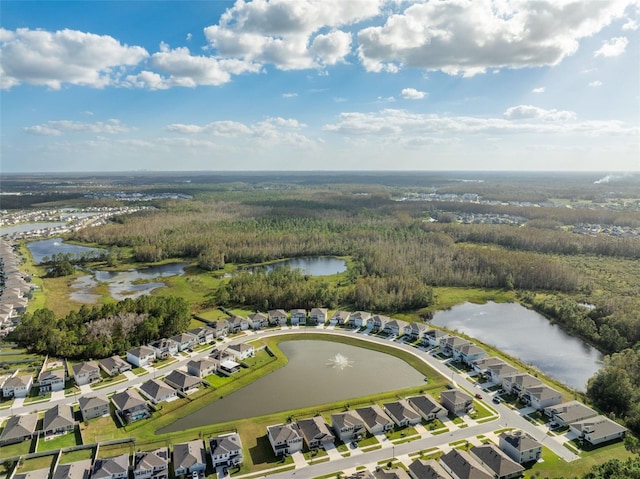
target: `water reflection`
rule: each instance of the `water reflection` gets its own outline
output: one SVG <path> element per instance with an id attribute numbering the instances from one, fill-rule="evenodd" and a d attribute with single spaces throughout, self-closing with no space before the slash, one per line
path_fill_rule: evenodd
<path id="1" fill-rule="evenodd" d="M 257 266 L 249 268 L 251 270 L 262 268 L 269 272 L 279 267 L 288 266 L 293 269 L 300 269 L 303 274 L 313 276 L 326 276 L 340 273 L 346 271 L 346 262 L 340 258 L 325 256 L 316 257 L 294 258 L 262 266 Z"/>

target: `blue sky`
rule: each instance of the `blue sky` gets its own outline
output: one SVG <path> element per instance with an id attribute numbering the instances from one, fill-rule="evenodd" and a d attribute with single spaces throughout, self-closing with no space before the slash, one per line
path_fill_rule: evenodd
<path id="1" fill-rule="evenodd" d="M 513 170 L 640 171 L 640 1 L 634 0 L 432 0 L 414 2 L 399 0 L 321 0 L 169 1 L 5 1 L 0 2 L 1 172 L 176 170 Z"/>

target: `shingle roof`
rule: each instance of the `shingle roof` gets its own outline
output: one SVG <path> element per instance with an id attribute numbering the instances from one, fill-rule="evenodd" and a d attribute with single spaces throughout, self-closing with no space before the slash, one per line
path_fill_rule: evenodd
<path id="1" fill-rule="evenodd" d="M 88 361 L 90 362 L 85 362 L 72 365 L 73 374 L 76 375 L 88 374 L 94 372 L 99 371 L 98 363 L 94 361 Z"/>
<path id="2" fill-rule="evenodd" d="M 44 469 L 40 469 L 26 472 L 17 474 L 12 479 L 49 479 L 49 473 L 50 469 L 46 468 Z"/>
<path id="3" fill-rule="evenodd" d="M 499 477 L 508 476 L 524 471 L 524 467 L 510 458 L 496 446 L 490 443 L 479 446 L 473 446 L 470 451 L 477 458 L 481 461 L 481 463 L 490 469 Z"/>
<path id="4" fill-rule="evenodd" d="M 114 474 L 121 474 L 127 472 L 129 467 L 129 453 L 125 453 L 118 456 L 96 460 L 93 467 L 93 471 L 91 475 L 91 479 L 100 479 L 102 478 L 111 479 Z"/>
<path id="5" fill-rule="evenodd" d="M 411 421 L 415 420 L 419 420 L 421 417 L 416 411 L 412 409 L 407 400 L 401 398 L 401 400 L 388 403 L 384 403 L 384 407 L 387 411 L 390 414 L 398 420 L 401 421 L 404 419 Z"/>
<path id="6" fill-rule="evenodd" d="M 135 454 L 133 464 L 133 470 L 151 470 L 158 467 L 168 466 L 169 456 L 168 448 L 164 447 L 153 451 L 143 452 L 139 452 Z"/>
<path id="7" fill-rule="evenodd" d="M 114 394 L 111 398 L 113 402 L 119 410 L 124 411 L 128 410 L 141 405 L 146 405 L 145 401 L 135 389 L 129 389 L 123 392 Z"/>
<path id="8" fill-rule="evenodd" d="M 356 411 L 361 418 L 368 427 L 371 428 L 381 425 L 385 426 L 393 423 L 393 421 L 387 416 L 379 405 L 370 406 L 356 409 Z"/>
<path id="9" fill-rule="evenodd" d="M 109 402 L 106 396 L 102 395 L 87 397 L 83 396 L 78 400 L 81 411 L 82 410 L 99 407 L 103 406 Z"/>
<path id="10" fill-rule="evenodd" d="M 451 476 L 433 459 L 426 461 L 421 459 L 417 459 L 408 466 L 414 477 L 417 477 L 421 479 L 450 479 Z"/>
<path id="11" fill-rule="evenodd" d="M 582 403 L 576 400 L 545 408 L 545 411 L 560 418 L 566 424 L 596 416 L 598 413 Z"/>
<path id="12" fill-rule="evenodd" d="M 181 389 L 188 389 L 197 385 L 201 383 L 201 380 L 182 371 L 178 370 L 175 370 L 165 377 L 165 382 L 169 383 L 174 384 Z"/>
<path id="13" fill-rule="evenodd" d="M 56 405 L 45 412 L 43 422 L 43 431 L 53 430 L 61 428 L 66 428 L 74 424 L 73 411 L 71 406 L 67 405 Z"/>
<path id="14" fill-rule="evenodd" d="M 238 434 L 234 433 L 228 435 L 216 437 L 210 439 L 210 444 L 211 454 L 214 456 L 218 456 L 226 454 L 238 450 L 242 448 L 241 440 Z"/>
<path id="15" fill-rule="evenodd" d="M 199 464 L 206 464 L 206 454 L 204 444 L 201 440 L 195 440 L 186 443 L 182 443 L 174 445 L 173 454 L 174 468 L 190 468 Z"/>
<path id="16" fill-rule="evenodd" d="M 36 428 L 38 420 L 38 414 L 36 413 L 17 416 L 13 416 L 9 418 L 0 436 L 0 442 L 9 441 L 15 438 L 19 438 L 33 434 Z"/>
<path id="17" fill-rule="evenodd" d="M 588 434 L 592 440 L 610 436 L 626 431 L 628 429 L 603 415 L 599 415 L 582 421 L 575 422 L 571 424 L 571 427 L 583 433 Z"/>
<path id="18" fill-rule="evenodd" d="M 52 479 L 88 479 L 91 467 L 91 459 L 85 459 L 87 460 L 78 461 L 68 464 L 63 464 L 57 466 Z"/>
<path id="19" fill-rule="evenodd" d="M 426 395 L 416 396 L 410 397 L 407 399 L 410 405 L 417 411 L 419 411 L 426 415 L 436 414 L 442 410 L 442 406 L 433 398 L 431 396 L 424 394 Z"/>
<path id="20" fill-rule="evenodd" d="M 499 438 L 502 439 L 514 448 L 520 452 L 527 451 L 541 447 L 541 444 L 530 436 L 528 434 L 519 431 L 515 432 L 504 432 L 500 434 Z"/>
<path id="21" fill-rule="evenodd" d="M 301 432 L 307 443 L 314 441 L 319 441 L 324 442 L 325 439 L 330 438 L 330 441 L 334 441 L 335 437 L 324 420 L 321 416 L 316 416 L 306 419 L 298 420 L 297 423 Z"/>
<path id="22" fill-rule="evenodd" d="M 493 479 L 493 477 L 484 470 L 477 461 L 470 456 L 466 451 L 455 449 L 452 450 L 440 457 L 440 463 L 443 464 L 453 471 L 459 479 Z"/>
<path id="23" fill-rule="evenodd" d="M 267 426 L 268 434 L 270 435 L 274 442 L 279 443 L 284 442 L 289 443 L 289 442 L 297 439 L 302 438 L 301 432 L 296 424 L 278 424 L 278 425 Z"/>
<path id="24" fill-rule="evenodd" d="M 166 396 L 175 394 L 175 390 L 162 381 L 155 379 L 151 379 L 142 384 L 143 385 L 139 388 L 147 395 L 155 400 Z"/>
<path id="25" fill-rule="evenodd" d="M 352 411 L 346 411 L 346 412 L 334 414 L 331 415 L 332 423 L 333 426 L 339 428 L 337 429 L 342 429 L 346 427 L 350 427 L 358 425 L 363 425 L 363 421 L 358 414 Z"/>

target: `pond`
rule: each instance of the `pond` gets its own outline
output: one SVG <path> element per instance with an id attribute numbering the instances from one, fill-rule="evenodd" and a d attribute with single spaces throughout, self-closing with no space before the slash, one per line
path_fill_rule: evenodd
<path id="1" fill-rule="evenodd" d="M 49 257 L 49 258 L 55 254 L 69 254 L 75 256 L 79 256 L 83 254 L 100 254 L 104 253 L 104 249 L 86 247 L 72 244 L 64 243 L 61 238 L 50 238 L 50 239 L 28 242 L 27 247 L 30 251 L 35 263 L 41 263 L 44 257 Z"/>
<path id="2" fill-rule="evenodd" d="M 585 390 L 588 379 L 600 369 L 603 356 L 599 351 L 579 339 L 567 334 L 557 325 L 552 323 L 543 316 L 516 303 L 499 304 L 490 302 L 482 305 L 467 303 L 454 307 L 450 310 L 437 312 L 431 322 L 436 325 L 459 331 L 497 348 L 535 367 L 544 373 L 580 391 Z"/>
<path id="3" fill-rule="evenodd" d="M 300 269 L 303 274 L 313 276 L 328 276 L 346 271 L 347 267 L 346 262 L 339 258 L 326 256 L 316 257 L 294 258 L 265 265 L 251 267 L 250 270 L 254 270 L 258 268 L 264 268 L 268 272 L 283 266 L 288 266 L 293 269 Z"/>
<path id="4" fill-rule="evenodd" d="M 286 366 L 199 410 L 158 431 L 160 434 L 245 418 L 317 405 L 416 386 L 424 384 L 424 376 L 405 362 L 393 356 L 379 352 L 340 343 L 318 340 L 292 340 L 279 343 L 279 347 L 290 361 Z"/>
<path id="5" fill-rule="evenodd" d="M 166 286 L 165 283 L 151 280 L 163 277 L 182 275 L 188 263 L 172 263 L 144 268 L 115 272 L 95 270 L 87 270 L 90 274 L 77 278 L 71 285 L 70 299 L 81 303 L 92 304 L 96 303 L 100 296 L 90 291 L 100 283 L 107 283 L 110 295 L 116 300 L 133 299 L 145 294 L 150 294 L 153 290 Z"/>

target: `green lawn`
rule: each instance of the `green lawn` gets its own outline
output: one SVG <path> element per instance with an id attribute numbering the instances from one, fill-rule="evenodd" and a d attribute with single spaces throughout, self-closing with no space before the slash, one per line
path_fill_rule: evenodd
<path id="1" fill-rule="evenodd" d="M 38 452 L 45 451 L 55 450 L 59 449 L 78 445 L 82 444 L 82 439 L 78 427 L 76 427 L 73 432 L 68 433 L 49 440 L 45 440 L 41 437 L 38 443 Z"/>
<path id="2" fill-rule="evenodd" d="M 70 452 L 66 452 L 61 455 L 60 459 L 59 464 L 69 464 L 75 462 L 92 458 L 93 454 L 94 448 L 85 448 L 87 449 L 82 449 Z"/>
<path id="3" fill-rule="evenodd" d="M 0 447 L 0 457 L 4 457 L 4 458 L 17 456 L 22 455 L 29 453 L 32 444 L 32 440 L 29 440 L 14 444 Z"/>
<path id="4" fill-rule="evenodd" d="M 31 459 L 24 460 L 18 469 L 18 473 L 22 473 L 41 469 L 50 468 L 55 455 L 51 454 Z"/>

